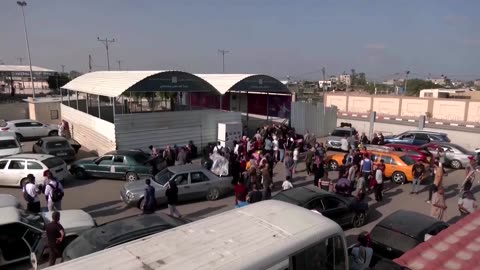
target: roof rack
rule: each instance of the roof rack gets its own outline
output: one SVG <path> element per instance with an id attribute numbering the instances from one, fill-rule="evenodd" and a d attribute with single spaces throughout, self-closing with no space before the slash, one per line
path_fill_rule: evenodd
<path id="1" fill-rule="evenodd" d="M 366 147 L 367 151 L 369 150 L 373 150 L 383 152 L 390 152 L 394 151 L 394 148 L 389 146 L 379 145 L 378 145 L 367 144 L 363 146 Z"/>

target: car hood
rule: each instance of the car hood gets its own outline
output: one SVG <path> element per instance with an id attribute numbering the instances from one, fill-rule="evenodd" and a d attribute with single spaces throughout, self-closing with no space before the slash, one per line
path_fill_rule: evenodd
<path id="1" fill-rule="evenodd" d="M 20 203 L 16 197 L 12 195 L 8 194 L 0 194 L 0 208 L 7 207 L 14 207 L 18 208 L 20 205 Z"/>
<path id="2" fill-rule="evenodd" d="M 4 149 L 0 150 L 0 157 L 4 157 L 18 154 L 22 153 L 22 149 L 20 148 L 12 148 L 10 149 Z"/>
<path id="3" fill-rule="evenodd" d="M 94 160 L 98 158 L 96 157 L 88 157 L 90 158 L 85 158 L 78 160 L 73 163 L 73 165 L 86 164 L 94 164 Z"/>
<path id="4" fill-rule="evenodd" d="M 90 228 L 95 226 L 95 222 L 91 215 L 86 212 L 82 210 L 61 210 L 60 213 L 60 223 L 64 228 L 66 232 L 71 231 L 82 228 Z M 52 217 L 52 212 L 42 212 L 41 214 L 48 223 L 52 221 L 51 215 Z"/>
<path id="5" fill-rule="evenodd" d="M 339 141 L 344 137 L 336 136 L 329 136 L 328 135 L 327 140 L 332 140 Z"/>

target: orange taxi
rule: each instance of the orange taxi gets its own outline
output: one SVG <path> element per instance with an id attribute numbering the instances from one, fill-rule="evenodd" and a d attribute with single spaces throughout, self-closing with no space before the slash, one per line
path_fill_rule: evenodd
<path id="1" fill-rule="evenodd" d="M 413 176 L 412 169 L 415 162 L 412 158 L 405 153 L 401 152 L 387 150 L 373 149 L 369 149 L 368 152 L 370 154 L 370 158 L 375 164 L 380 163 L 380 160 L 383 160 L 385 165 L 385 171 L 384 173 L 385 177 L 390 178 L 396 183 L 401 184 L 405 179 L 408 181 L 413 181 Z M 338 170 L 339 167 L 343 165 L 343 160 L 346 153 L 335 153 L 337 154 L 330 155 L 326 157 L 326 162 L 330 170 Z"/>

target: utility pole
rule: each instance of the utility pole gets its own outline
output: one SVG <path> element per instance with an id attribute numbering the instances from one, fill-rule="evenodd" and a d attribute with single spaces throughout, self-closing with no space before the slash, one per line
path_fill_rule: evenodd
<path id="1" fill-rule="evenodd" d="M 32 66 L 31 55 L 29 45 L 28 35 L 26 21 L 24 10 L 24 7 L 28 5 L 27 4 L 26 1 L 17 1 L 17 5 L 21 7 L 23 17 L 24 27 L 25 37 L 28 55 L 29 64 L 30 70 L 30 78 L 32 86 L 32 98 L 35 99 L 35 89 L 33 77 L 33 71 Z"/>
<path id="2" fill-rule="evenodd" d="M 222 73 L 225 73 L 225 54 L 227 54 L 230 52 L 227 50 L 223 49 L 219 49 L 218 52 L 219 53 L 222 55 Z"/>
<path id="3" fill-rule="evenodd" d="M 22 63 L 24 58 L 22 57 L 17 57 L 16 59 L 18 60 L 20 65 L 22 65 Z"/>
<path id="4" fill-rule="evenodd" d="M 89 72 L 92 72 L 92 57 L 89 53 L 89 64 L 88 62 L 89 66 Z"/>
<path id="5" fill-rule="evenodd" d="M 120 60 L 115 61 L 118 63 L 118 70 L 121 70 L 121 63 L 124 61 Z"/>
<path id="6" fill-rule="evenodd" d="M 65 65 L 62 64 L 61 66 L 62 70 L 62 74 L 65 73 Z"/>
<path id="7" fill-rule="evenodd" d="M 325 117 L 326 107 L 326 101 L 325 96 L 326 84 L 325 86 L 326 80 L 326 71 L 325 67 L 322 67 L 323 84 L 322 85 L 323 94 L 323 98 L 322 96 L 323 102 L 324 115 Z"/>
<path id="8" fill-rule="evenodd" d="M 404 94 L 403 92 L 404 96 L 407 92 L 407 86 L 408 76 L 410 72 L 411 71 L 406 71 L 406 73 L 404 85 Z"/>
<path id="9" fill-rule="evenodd" d="M 115 41 L 115 39 L 113 39 L 109 40 L 108 38 L 102 39 L 101 40 L 98 36 L 97 39 L 97 40 L 103 43 L 106 49 L 107 59 L 107 68 L 109 72 L 110 70 L 109 53 L 109 43 L 114 43 Z"/>

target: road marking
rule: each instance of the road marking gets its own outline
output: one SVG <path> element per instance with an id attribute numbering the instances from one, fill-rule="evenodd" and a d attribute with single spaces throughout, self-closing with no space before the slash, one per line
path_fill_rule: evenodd
<path id="1" fill-rule="evenodd" d="M 460 126 L 458 124 L 454 123 L 450 123 L 450 126 Z"/>
<path id="2" fill-rule="evenodd" d="M 396 121 L 403 121 L 403 119 L 399 118 L 395 118 Z"/>
<path id="3" fill-rule="evenodd" d="M 383 117 L 383 119 L 387 120 L 391 120 L 390 119 L 389 117 Z"/>
<path id="4" fill-rule="evenodd" d="M 416 121 L 412 119 L 408 119 L 408 122 L 414 122 Z"/>
<path id="5" fill-rule="evenodd" d="M 368 116 L 367 115 L 363 115 L 360 117 L 364 118 L 368 118 Z"/>
<path id="6" fill-rule="evenodd" d="M 350 116 L 357 117 L 357 114 L 353 114 Z"/>
<path id="7" fill-rule="evenodd" d="M 443 125 L 443 122 L 435 122 L 435 124 L 439 125 Z"/>
<path id="8" fill-rule="evenodd" d="M 342 113 L 343 116 L 348 116 L 348 114 L 346 113 Z"/>
<path id="9" fill-rule="evenodd" d="M 476 128 L 475 127 L 474 125 L 466 125 L 466 127 L 472 128 Z"/>

